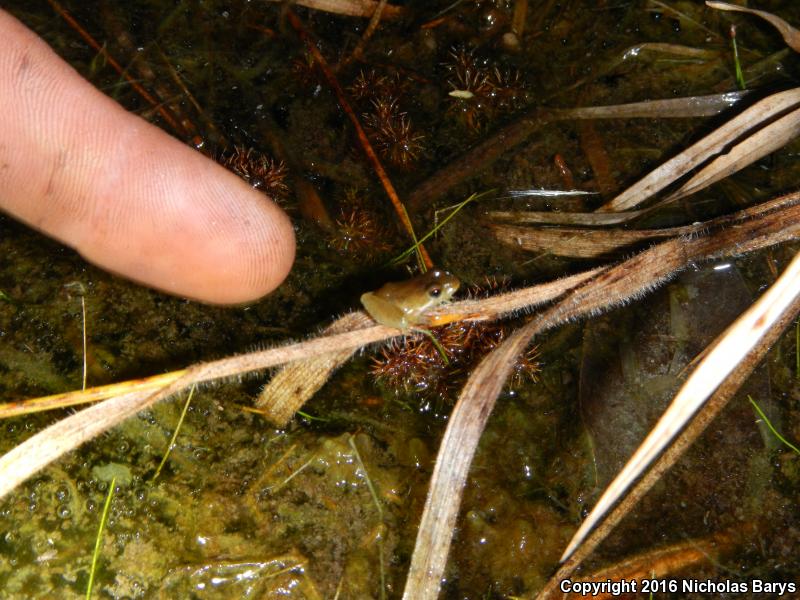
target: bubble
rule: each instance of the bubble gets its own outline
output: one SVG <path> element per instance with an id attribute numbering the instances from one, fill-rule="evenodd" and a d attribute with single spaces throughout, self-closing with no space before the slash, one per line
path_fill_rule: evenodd
<path id="1" fill-rule="evenodd" d="M 56 489 L 55 493 L 55 497 L 57 501 L 64 502 L 70 498 L 70 490 L 68 485 L 62 484 Z"/>

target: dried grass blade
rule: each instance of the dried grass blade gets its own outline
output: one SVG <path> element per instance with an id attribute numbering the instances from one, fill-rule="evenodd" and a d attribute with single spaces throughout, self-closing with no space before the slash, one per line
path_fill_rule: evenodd
<path id="1" fill-rule="evenodd" d="M 769 12 L 760 10 L 751 9 L 728 3 L 711 0 L 707 0 L 706 5 L 712 8 L 725 11 L 741 12 L 757 16 L 769 22 L 782 36 L 787 45 L 791 47 L 794 51 L 800 52 L 800 32 L 781 18 Z"/>
<path id="2" fill-rule="evenodd" d="M 686 118 L 714 116 L 733 106 L 750 92 L 744 91 L 736 91 L 710 95 L 652 100 L 616 105 L 580 107 L 563 109 L 553 109 L 552 117 L 559 120 L 574 119 L 616 119 L 639 118 Z"/>
<path id="3" fill-rule="evenodd" d="M 797 109 L 766 126 L 736 145 L 727 153 L 719 156 L 697 173 L 678 190 L 665 200 L 669 201 L 677 200 L 692 194 L 740 170 L 750 164 L 772 152 L 778 150 L 800 134 L 800 109 Z"/>
<path id="4" fill-rule="evenodd" d="M 597 268 L 553 281 L 478 300 L 467 300 L 443 306 L 431 311 L 423 325 L 431 327 L 439 326 L 458 320 L 491 320 L 532 308 L 549 301 L 596 275 L 603 268 Z M 130 393 L 162 389 L 185 375 L 187 370 L 183 369 L 150 377 L 21 401 L 0 404 L 0 419 L 32 413 L 91 403 Z M 370 343 L 384 341 L 402 333 L 392 328 L 363 326 L 364 336 L 361 342 L 356 345 L 345 343 L 331 345 L 331 352 L 360 347 Z M 230 369 L 227 375 L 234 375 L 269 366 L 251 357 L 258 352 L 229 358 L 223 361 L 234 364 L 243 360 L 250 365 Z M 363 312 L 355 312 L 354 317 L 359 322 L 372 323 Z M 272 364 L 283 364 L 289 362 L 288 358 Z M 316 339 L 300 345 L 306 347 Z M 309 356 L 300 356 L 305 360 Z M 198 378 L 197 383 L 204 381 Z M 329 331 L 326 336 L 333 335 Z"/>
<path id="5" fill-rule="evenodd" d="M 169 395 L 193 384 L 236 375 L 293 361 L 306 360 L 340 351 L 346 351 L 391 338 L 403 332 L 385 326 L 372 326 L 276 348 L 228 358 L 170 373 L 163 377 L 143 380 L 144 388 L 132 389 L 132 382 L 88 390 L 84 393 L 73 394 L 79 399 L 70 399 L 70 405 L 109 397 L 108 392 L 120 394 L 57 422 L 36 434 L 4 455 L 0 459 L 0 498 L 11 492 L 15 487 L 67 452 L 96 437 L 143 409 Z M 555 281 L 480 300 L 469 300 L 440 308 L 429 316 L 428 325 L 435 326 L 461 319 L 486 320 L 549 301 L 602 272 L 601 267 Z M 366 315 L 358 313 L 359 319 L 367 319 Z"/>
<path id="6" fill-rule="evenodd" d="M 800 234 L 800 194 L 792 194 L 743 211 L 715 222 L 726 222 L 746 216 L 751 219 L 733 228 L 720 228 L 715 234 L 694 239 L 669 240 L 614 267 L 597 269 L 564 279 L 499 297 L 458 303 L 460 312 L 447 313 L 456 307 L 441 308 L 428 317 L 431 325 L 443 324 L 459 318 L 481 320 L 509 312 L 515 304 L 519 307 L 557 296 L 560 291 L 568 290 L 565 300 L 544 313 L 528 326 L 528 338 L 540 330 L 617 304 L 646 292 L 692 260 L 744 253 L 797 238 Z M 382 326 L 375 326 L 192 366 L 157 392 L 131 392 L 96 405 L 60 421 L 33 436 L 0 458 L 0 498 L 12 491 L 16 486 L 67 452 L 92 439 L 141 410 L 195 383 L 219 379 L 380 341 L 401 334 L 399 330 Z M 456 512 L 460 498 L 454 495 Z M 592 278 L 598 285 L 585 285 Z"/>
<path id="7" fill-rule="evenodd" d="M 461 320 L 474 321 L 487 321 L 518 314 L 522 311 L 529 311 L 538 306 L 556 299 L 568 291 L 583 284 L 607 269 L 607 267 L 599 267 L 545 283 L 486 298 L 474 300 L 466 300 L 440 307 L 429 312 L 424 325 L 434 327 Z"/>
<path id="8" fill-rule="evenodd" d="M 631 245 L 650 240 L 688 234 L 696 231 L 698 227 L 693 226 L 646 230 L 565 228 L 558 227 L 546 228 L 534 228 L 500 224 L 491 224 L 490 228 L 500 242 L 526 251 L 547 252 L 554 255 L 581 258 L 596 258 L 609 255 Z"/>
<path id="9" fill-rule="evenodd" d="M 442 441 L 430 485 L 402 600 L 432 600 L 438 596 L 441 578 L 443 574 L 456 521 L 463 487 L 479 440 L 499 394 L 512 369 L 517 355 L 521 353 L 531 340 L 526 327 L 518 330 L 483 360 L 471 375 L 453 411 Z"/>
<path id="10" fill-rule="evenodd" d="M 547 251 L 557 255 L 589 258 L 616 251 L 628 245 L 642 242 L 646 240 L 696 234 L 711 228 L 724 227 L 794 203 L 794 195 L 790 195 L 757 205 L 736 213 L 707 221 L 686 226 L 658 229 L 630 230 L 624 229 L 608 230 L 569 228 L 560 228 L 538 229 L 494 223 L 489 225 L 499 240 L 512 246 L 531 251 Z M 606 222 L 613 223 L 617 215 L 644 215 L 649 209 L 639 211 L 631 211 L 624 213 L 552 213 L 564 216 L 577 215 L 583 217 L 598 216 L 601 223 Z M 525 215 L 537 215 L 549 213 L 499 213 L 505 215 L 524 215 L 518 221 L 525 221 Z M 653 206 L 661 206 L 673 200 L 669 198 Z M 611 217 L 607 222 L 605 217 Z"/>
<path id="11" fill-rule="evenodd" d="M 648 213 L 649 209 L 642 210 L 606 213 L 585 213 L 563 212 L 529 211 L 491 211 L 487 214 L 490 219 L 511 221 L 515 223 L 528 223 L 558 225 L 587 226 L 605 226 L 625 223 Z"/>
<path id="12" fill-rule="evenodd" d="M 609 486 L 569 543 L 562 557 L 562 561 L 566 560 L 607 512 L 622 496 L 695 414 L 707 399 L 790 306 L 800 294 L 800 255 L 798 253 L 780 277 L 759 300 L 738 319 L 715 345 L 688 379 L 662 417 L 616 478 Z"/>
<path id="13" fill-rule="evenodd" d="M 800 101 L 800 88 L 793 89 L 772 95 L 758 102 L 699 141 L 651 172 L 635 184 L 601 207 L 598 211 L 612 212 L 631 209 L 663 189 L 692 169 L 696 168 L 728 146 L 752 128 L 797 105 Z"/>
<path id="14" fill-rule="evenodd" d="M 263 389 L 255 403 L 269 421 L 280 427 L 284 427 L 294 415 L 327 381 L 338 368 L 352 356 L 357 348 L 349 348 L 314 358 L 292 363 L 283 367 Z M 540 305 L 553 299 L 597 274 L 601 269 L 594 269 L 589 271 L 551 282 L 480 300 L 469 300 L 442 307 L 428 316 L 426 326 L 438 326 L 458 320 L 493 320 L 510 313 Z M 372 320 L 362 312 L 353 312 L 337 320 L 323 331 L 323 335 L 330 335 L 369 325 Z"/>
<path id="15" fill-rule="evenodd" d="M 631 103 L 620 105 L 563 109 L 549 109 L 536 107 L 515 121 L 507 125 L 442 168 L 418 185 L 407 197 L 407 205 L 417 210 L 425 203 L 440 197 L 459 184 L 475 176 L 547 125 L 555 121 L 582 119 L 637 118 L 681 118 L 713 116 L 730 107 L 740 100 L 746 92 L 729 92 L 722 94 Z"/>
<path id="16" fill-rule="evenodd" d="M 28 400 L 0 404 L 0 419 L 46 411 L 66 408 L 77 405 L 91 403 L 132 392 L 150 391 L 160 389 L 184 375 L 186 370 L 175 371 L 150 377 L 105 385 L 69 392 L 60 393 Z"/>

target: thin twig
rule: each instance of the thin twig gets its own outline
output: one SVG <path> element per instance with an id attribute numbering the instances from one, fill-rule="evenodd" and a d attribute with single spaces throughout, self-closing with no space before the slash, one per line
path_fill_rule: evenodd
<path id="1" fill-rule="evenodd" d="M 125 79 L 138 94 L 152 106 L 172 129 L 177 134 L 185 136 L 186 132 L 165 106 L 145 90 L 108 52 L 104 46 L 98 43 L 90 33 L 83 28 L 57 0 L 47 0 L 51 6 L 84 40 L 108 62 L 117 73 Z"/>
<path id="2" fill-rule="evenodd" d="M 336 70 L 339 71 L 355 60 L 360 60 L 363 55 L 363 49 L 376 30 L 380 23 L 383 12 L 387 4 L 387 0 L 379 0 L 376 8 L 371 17 L 367 27 L 359 41 L 349 56 L 338 64 Z"/>
<path id="3" fill-rule="evenodd" d="M 303 41 L 319 67 L 330 87 L 334 92 L 341 107 L 350 120 L 355 130 L 360 143 L 368 160 L 382 184 L 403 227 L 413 242 L 417 243 L 417 237 L 406 210 L 396 190 L 368 138 L 355 113 L 349 103 L 344 91 L 321 53 L 300 20 L 291 9 L 286 9 L 286 16 L 298 35 Z M 419 244 L 417 251 L 421 261 L 427 268 L 431 268 L 434 264 L 423 246 Z"/>

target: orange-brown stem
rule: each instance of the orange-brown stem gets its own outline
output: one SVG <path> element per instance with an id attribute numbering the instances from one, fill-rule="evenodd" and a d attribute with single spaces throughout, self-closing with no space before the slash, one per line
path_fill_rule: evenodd
<path id="1" fill-rule="evenodd" d="M 130 84 L 135 91 L 146 101 L 151 104 L 168 125 L 172 128 L 175 133 L 185 138 L 186 131 L 168 110 L 165 106 L 144 89 L 107 51 L 103 45 L 99 44 L 89 32 L 85 30 L 57 0 L 47 0 L 52 8 L 95 50 L 102 55 L 111 67 Z"/>
<path id="2" fill-rule="evenodd" d="M 287 9 L 285 13 L 290 23 L 304 43 L 322 72 L 328 84 L 335 94 L 340 105 L 352 123 L 362 148 L 383 186 L 397 214 L 399 219 L 412 241 L 416 242 L 417 238 L 410 220 L 403 204 L 380 160 L 369 141 L 365 132 L 347 99 L 344 91 L 311 37 L 304 27 L 300 20 L 291 9 Z M 431 268 L 433 263 L 425 248 L 420 243 L 416 248 L 422 261 L 427 268 Z"/>

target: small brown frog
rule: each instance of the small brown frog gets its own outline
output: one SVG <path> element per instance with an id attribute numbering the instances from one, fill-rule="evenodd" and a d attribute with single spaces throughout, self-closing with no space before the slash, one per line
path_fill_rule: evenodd
<path id="1" fill-rule="evenodd" d="M 432 269 L 426 273 L 402 282 L 388 283 L 376 291 L 366 293 L 361 296 L 361 302 L 368 313 L 376 322 L 386 326 L 407 330 L 420 322 L 426 311 L 449 300 L 461 285 L 459 279 L 447 271 L 436 269 Z"/>

